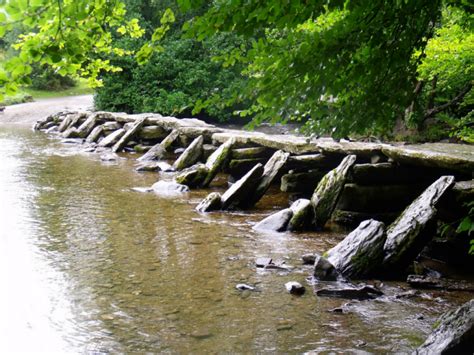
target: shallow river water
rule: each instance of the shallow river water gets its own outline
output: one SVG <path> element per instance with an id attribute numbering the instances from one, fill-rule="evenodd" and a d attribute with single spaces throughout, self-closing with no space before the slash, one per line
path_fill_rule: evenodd
<path id="1" fill-rule="evenodd" d="M 252 230 L 251 226 L 270 212 L 287 204 L 288 196 L 276 191 L 270 192 L 254 210 L 248 213 L 216 213 L 200 216 L 193 208 L 210 191 L 197 191 L 174 197 L 135 192 L 131 188 L 151 186 L 159 177 L 156 173 L 135 173 L 132 156 L 110 163 L 101 162 L 97 154 L 83 153 L 80 146 L 64 144 L 55 138 L 20 127 L 0 125 L 0 326 L 0 353 L 15 351 L 89 353 L 168 352 L 172 353 L 273 352 L 409 352 L 422 342 L 439 314 L 464 301 L 469 295 L 458 293 L 423 292 L 416 298 L 398 299 L 393 296 L 403 291 L 404 284 L 389 283 L 382 286 L 386 296 L 373 301 L 349 302 L 342 314 L 327 311 L 350 301 L 316 297 L 308 278 L 312 268 L 301 265 L 301 255 L 310 252 L 323 252 L 340 240 L 344 233 L 340 231 L 305 234 L 261 234 Z M 255 258 L 268 256 L 294 267 L 291 272 L 256 270 Z M 304 296 L 296 297 L 287 293 L 283 284 L 294 280 L 303 283 L 308 290 Z M 258 292 L 240 291 L 234 287 L 239 283 L 255 285 Z M 215 189 L 223 190 L 223 178 Z"/>

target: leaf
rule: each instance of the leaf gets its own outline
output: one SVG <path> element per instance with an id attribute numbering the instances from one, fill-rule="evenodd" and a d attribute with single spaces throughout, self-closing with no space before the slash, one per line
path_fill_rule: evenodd
<path id="1" fill-rule="evenodd" d="M 456 234 L 457 233 L 469 232 L 468 233 L 469 236 L 474 230 L 474 221 L 468 216 L 461 221 L 456 230 Z"/>

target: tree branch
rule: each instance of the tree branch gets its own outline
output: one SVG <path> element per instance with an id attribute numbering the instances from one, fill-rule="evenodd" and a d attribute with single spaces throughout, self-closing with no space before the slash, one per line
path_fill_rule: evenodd
<path id="1" fill-rule="evenodd" d="M 461 101 L 464 97 L 471 89 L 474 83 L 470 82 L 463 88 L 459 94 L 450 101 L 442 105 L 433 108 L 428 110 L 427 111 L 424 116 L 424 120 L 425 120 L 455 105 Z"/>

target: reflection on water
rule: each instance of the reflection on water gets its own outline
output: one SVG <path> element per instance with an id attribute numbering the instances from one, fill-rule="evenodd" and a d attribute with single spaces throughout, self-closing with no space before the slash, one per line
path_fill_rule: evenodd
<path id="1" fill-rule="evenodd" d="M 311 268 L 301 266 L 300 256 L 311 251 L 323 251 L 335 244 L 340 237 L 337 233 L 311 234 L 260 234 L 251 230 L 251 225 L 269 213 L 270 205 L 275 209 L 287 203 L 287 196 L 275 192 L 265 197 L 257 210 L 250 213 L 218 213 L 200 216 L 193 208 L 209 191 L 194 191 L 177 198 L 168 198 L 132 191 L 132 187 L 149 186 L 159 178 L 154 174 L 140 174 L 133 171 L 133 161 L 127 158 L 111 164 L 101 163 L 97 156 L 81 152 L 80 147 L 67 145 L 28 130 L 0 126 L 0 273 L 2 285 L 0 300 L 0 350 L 91 352 L 210 352 L 232 352 L 374 351 L 410 351 L 426 336 L 435 317 L 453 305 L 462 302 L 467 295 L 459 294 L 428 293 L 415 300 L 397 300 L 383 298 L 376 301 L 354 302 L 347 306 L 348 314 L 338 314 L 327 311 L 348 301 L 315 297 L 311 291 L 299 299 L 285 292 L 284 283 L 293 280 L 305 283 Z M 292 272 L 258 271 L 254 268 L 254 259 L 261 256 L 269 256 L 295 267 Z M 255 284 L 260 292 L 240 292 L 234 288 L 237 283 Z M 389 295 L 395 293 L 399 286 L 393 283 L 384 289 Z"/>

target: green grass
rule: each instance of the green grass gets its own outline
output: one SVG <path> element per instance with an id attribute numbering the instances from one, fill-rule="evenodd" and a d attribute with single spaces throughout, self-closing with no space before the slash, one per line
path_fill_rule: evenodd
<path id="1" fill-rule="evenodd" d="M 29 88 L 23 88 L 24 92 L 32 96 L 34 100 L 38 99 L 55 98 L 59 97 L 72 96 L 91 94 L 93 94 L 93 89 L 89 88 L 85 80 L 79 80 L 76 86 L 71 88 L 59 91 L 38 90 Z"/>

